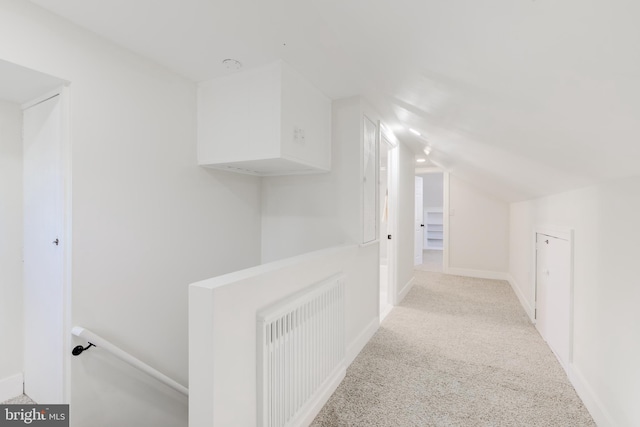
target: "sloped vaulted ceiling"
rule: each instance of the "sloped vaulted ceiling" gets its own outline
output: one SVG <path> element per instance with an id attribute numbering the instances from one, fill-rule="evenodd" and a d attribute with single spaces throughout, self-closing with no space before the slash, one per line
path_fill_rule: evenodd
<path id="1" fill-rule="evenodd" d="M 381 112 L 398 137 L 418 152 L 428 143 L 433 161 L 510 202 L 559 192 L 608 179 L 640 173 L 640 2 L 621 0 L 315 0 L 138 0 L 31 0 L 41 6 L 198 82 L 227 72 L 220 63 L 224 58 L 236 58 L 249 67 L 283 57 L 333 99 L 362 93 Z M 410 127 L 422 132 L 419 138 L 405 131 Z"/>

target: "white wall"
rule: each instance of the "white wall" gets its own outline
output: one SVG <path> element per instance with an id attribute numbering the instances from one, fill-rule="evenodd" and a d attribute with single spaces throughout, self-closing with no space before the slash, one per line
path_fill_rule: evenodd
<path id="1" fill-rule="evenodd" d="M 388 183 L 389 177 L 387 167 L 379 170 L 379 204 L 380 226 L 379 230 L 380 250 L 380 254 L 381 264 L 387 264 L 388 249 L 389 243 L 386 235 L 390 234 L 388 218 L 384 218 L 385 204 L 386 199 L 388 204 L 388 197 L 387 192 L 389 187 Z M 382 148 L 386 151 L 387 147 Z M 385 153 L 385 160 L 387 155 Z M 388 211 L 388 206 L 387 207 L 387 213 Z"/>
<path id="2" fill-rule="evenodd" d="M 73 322 L 96 332 L 182 383 L 187 384 L 187 284 L 195 281 L 260 263 L 260 186 L 258 178 L 205 170 L 196 165 L 196 85 L 26 2 L 4 1 L 0 2 L 0 58 L 71 81 L 73 185 Z M 175 426 L 187 424 L 186 401 L 148 379 L 129 376 L 131 369 L 116 362 L 97 348 L 72 360 L 71 385 L 72 426 L 146 425 Z"/>
<path id="3" fill-rule="evenodd" d="M 423 199 L 424 209 L 437 208 L 443 208 L 443 173 L 429 173 L 420 175 L 423 179 Z"/>
<path id="4" fill-rule="evenodd" d="M 2 346 L 0 353 L 0 401 L 4 400 L 2 394 L 4 380 L 21 373 L 23 369 L 22 358 L 22 316 L 23 312 L 22 307 L 22 226 L 22 112 L 20 106 L 11 102 L 0 101 L 0 342 Z"/>
<path id="5" fill-rule="evenodd" d="M 336 245 L 347 241 L 347 234 L 339 219 L 342 199 L 338 194 L 342 189 L 339 185 L 341 172 L 334 167 L 331 173 L 316 175 L 270 177 L 262 177 L 262 262 L 268 262 Z M 334 149 L 334 165 L 340 154 Z M 350 190 L 346 186 L 343 190 Z"/>
<path id="6" fill-rule="evenodd" d="M 456 274 L 471 275 L 490 278 L 505 278 L 509 265 L 509 205 L 483 192 L 467 182 L 451 174 L 449 182 L 449 273 Z"/>
<path id="7" fill-rule="evenodd" d="M 256 313 L 292 294 L 340 273 L 345 275 L 345 319 L 346 365 L 350 364 L 378 328 L 377 295 L 371 289 L 377 290 L 377 269 L 371 267 L 371 260 L 377 259 L 377 245 L 347 245 L 304 254 L 193 284 L 190 288 L 190 361 L 192 380 L 190 416 L 190 425 L 198 427 L 257 426 L 256 387 Z M 323 397 L 328 398 L 333 390 L 329 390 Z M 233 329 L 219 325 L 233 325 Z"/>
<path id="8" fill-rule="evenodd" d="M 414 209 L 415 201 L 415 156 L 402 142 L 398 147 L 399 152 L 398 159 L 398 225 L 397 236 L 393 236 L 397 241 L 398 260 L 396 281 L 401 299 L 408 292 L 412 284 L 414 275 L 414 252 L 415 248 L 414 241 L 415 237 L 414 230 L 415 213 Z"/>
<path id="9" fill-rule="evenodd" d="M 511 204 L 511 246 L 510 269 L 514 286 L 530 306 L 534 306 L 534 285 L 533 231 L 535 226 L 543 225 L 574 230 L 574 354 L 570 375 L 581 397 L 600 426 L 640 426 L 640 408 L 637 403 L 640 392 L 640 372 L 637 363 L 640 358 L 640 311 L 637 306 L 640 301 L 640 287 L 638 283 L 638 244 L 640 237 L 640 177 L 633 177 L 526 202 Z"/>
<path id="10" fill-rule="evenodd" d="M 264 177 L 262 181 L 262 262 L 268 262 L 345 243 L 359 243 L 361 239 L 362 220 L 361 216 L 360 191 L 361 177 L 360 166 L 362 113 L 366 106 L 359 98 L 355 97 L 332 102 L 332 172 L 321 174 L 294 176 Z"/>
<path id="11" fill-rule="evenodd" d="M 268 177 L 262 177 L 262 261 L 266 263 L 322 249 L 345 244 L 359 244 L 361 240 L 362 221 L 361 206 L 361 174 L 360 170 L 362 114 L 366 112 L 375 122 L 378 118 L 359 97 L 333 101 L 332 106 L 332 169 L 330 173 L 313 175 Z M 363 252 L 363 262 L 374 275 L 366 282 L 366 286 L 360 286 L 354 298 L 359 300 L 360 312 L 348 326 L 352 335 L 363 332 L 373 320 L 378 318 L 379 270 L 378 243 L 374 243 L 369 250 Z"/>

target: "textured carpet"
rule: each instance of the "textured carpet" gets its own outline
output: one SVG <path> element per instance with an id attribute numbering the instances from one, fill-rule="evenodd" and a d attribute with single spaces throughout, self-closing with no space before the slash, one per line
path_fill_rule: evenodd
<path id="1" fill-rule="evenodd" d="M 595 425 L 553 354 L 530 322 L 509 285 L 502 281 L 475 279 L 445 275 L 441 273 L 417 271 L 415 285 L 403 302 L 388 315 L 379 330 L 348 369 L 346 377 L 311 425 L 315 427 L 340 426 L 461 426 L 537 426 L 562 427 Z"/>
<path id="2" fill-rule="evenodd" d="M 5 405 L 10 404 L 27 405 L 36 404 L 35 402 L 26 395 L 24 395 L 24 394 L 8 400 L 0 403 L 1 404 Z"/>

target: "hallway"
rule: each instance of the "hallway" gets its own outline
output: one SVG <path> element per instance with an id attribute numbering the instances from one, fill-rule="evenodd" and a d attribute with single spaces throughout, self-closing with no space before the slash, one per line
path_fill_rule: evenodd
<path id="1" fill-rule="evenodd" d="M 346 377 L 312 424 L 313 427 L 372 426 L 461 426 L 596 426 L 553 354 L 530 322 L 508 284 L 502 281 L 467 278 L 417 270 L 415 285 L 401 304 L 393 309 L 381 325 L 379 330 L 348 369 Z"/>

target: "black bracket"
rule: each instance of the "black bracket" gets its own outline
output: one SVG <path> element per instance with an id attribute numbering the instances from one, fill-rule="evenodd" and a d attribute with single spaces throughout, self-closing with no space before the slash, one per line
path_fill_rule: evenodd
<path id="1" fill-rule="evenodd" d="M 89 345 L 86 347 L 81 346 L 83 345 L 79 345 L 73 348 L 72 353 L 75 356 L 81 355 L 83 351 L 87 350 L 91 347 L 94 346 L 95 348 L 95 345 L 89 342 Z"/>

